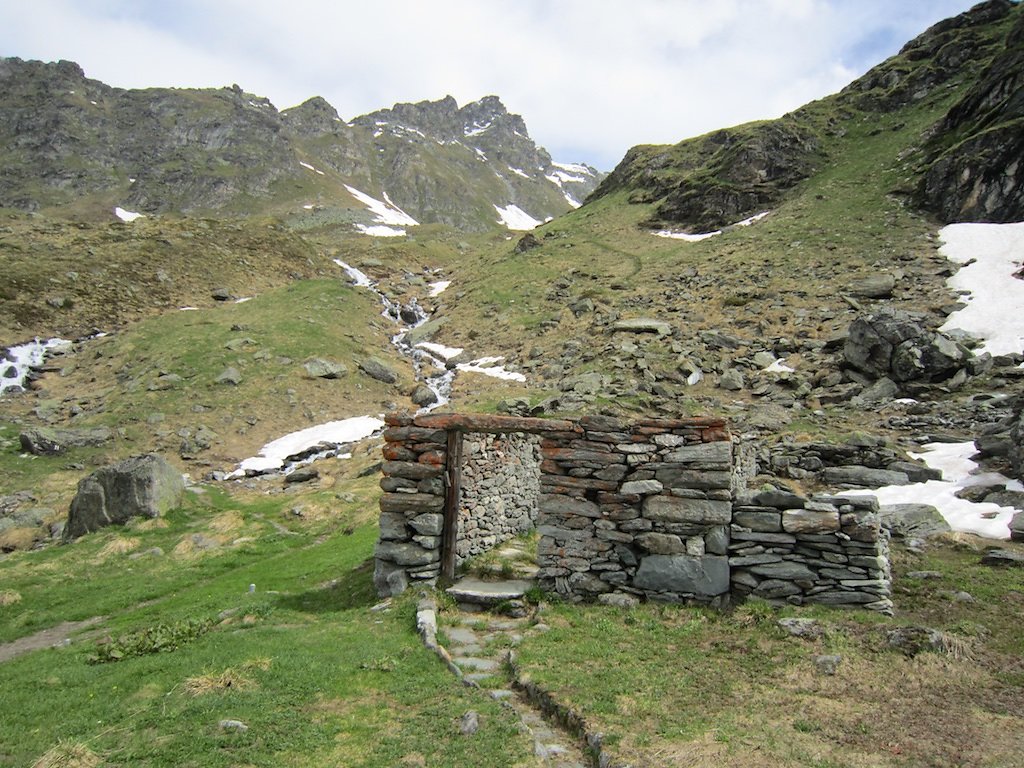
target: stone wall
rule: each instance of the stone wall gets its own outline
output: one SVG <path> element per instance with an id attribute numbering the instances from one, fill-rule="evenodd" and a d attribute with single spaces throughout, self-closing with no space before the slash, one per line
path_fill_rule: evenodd
<path id="1" fill-rule="evenodd" d="M 381 534 L 376 553 L 375 585 L 381 595 L 399 593 L 411 583 L 454 577 L 457 562 L 518 533 L 534 519 L 539 533 L 538 558 L 540 587 L 572 600 L 628 601 L 634 598 L 725 605 L 733 593 L 777 600 L 863 606 L 889 612 L 888 538 L 879 521 L 873 497 L 801 497 L 782 492 L 746 493 L 743 480 L 755 470 L 742 450 L 734 456 L 733 441 L 723 421 L 715 419 L 625 420 L 593 416 L 570 420 L 431 413 L 421 416 L 389 415 L 386 420 L 381 507 Z"/>
<path id="2" fill-rule="evenodd" d="M 466 434 L 464 439 L 461 466 L 461 487 L 458 516 L 458 535 L 456 539 L 456 567 L 466 559 L 490 550 L 498 544 L 536 527 L 541 473 L 540 439 L 538 435 L 525 433 L 493 434 Z"/>
<path id="3" fill-rule="evenodd" d="M 723 421 L 705 419 L 624 421 L 600 417 L 579 418 L 575 431 L 545 435 L 541 444 L 543 456 L 538 528 L 541 538 L 538 548 L 540 586 L 569 598 L 592 599 L 604 593 L 618 592 L 664 600 L 724 604 L 729 590 L 728 548 L 731 513 L 731 441 Z"/>
<path id="4" fill-rule="evenodd" d="M 814 496 L 809 499 L 779 491 L 738 496 L 733 511 L 731 541 L 729 548 L 732 590 L 738 596 L 752 595 L 773 601 L 784 600 L 793 604 L 816 603 L 864 607 L 891 614 L 888 532 L 882 527 L 877 499 L 872 496 Z"/>

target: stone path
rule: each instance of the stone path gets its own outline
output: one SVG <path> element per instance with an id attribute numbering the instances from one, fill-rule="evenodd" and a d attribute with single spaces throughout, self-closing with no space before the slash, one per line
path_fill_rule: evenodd
<path id="1" fill-rule="evenodd" d="M 526 732 L 533 738 L 535 756 L 544 764 L 557 768 L 584 768 L 590 764 L 580 747 L 575 737 L 545 720 L 540 711 L 520 693 L 511 689 L 511 674 L 507 664 L 510 652 L 520 643 L 526 634 L 542 630 L 528 618 L 513 619 L 482 613 L 460 612 L 451 617 L 445 616 L 445 623 L 440 630 L 454 664 L 462 673 L 463 679 L 478 686 L 516 712 Z"/>

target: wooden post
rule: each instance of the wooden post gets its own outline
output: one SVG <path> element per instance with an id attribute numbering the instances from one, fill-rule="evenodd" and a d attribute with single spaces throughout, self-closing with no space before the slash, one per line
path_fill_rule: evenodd
<path id="1" fill-rule="evenodd" d="M 461 470 L 463 443 L 463 435 L 459 429 L 450 429 L 447 434 L 447 460 L 445 478 L 445 497 L 441 561 L 441 580 L 454 581 L 456 562 L 456 545 L 458 529 L 458 515 L 461 491 Z"/>

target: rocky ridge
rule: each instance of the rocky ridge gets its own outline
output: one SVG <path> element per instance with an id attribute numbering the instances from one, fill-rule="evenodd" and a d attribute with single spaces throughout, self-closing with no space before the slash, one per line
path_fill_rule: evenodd
<path id="1" fill-rule="evenodd" d="M 74 62 L 46 63 L 9 58 L 0 60 L 0 133 L 5 174 L 0 183 L 0 208 L 109 216 L 115 206 L 141 213 L 283 214 L 322 223 L 328 209 L 337 223 L 373 221 L 346 188 L 347 184 L 379 200 L 386 196 L 420 223 L 439 223 L 465 230 L 483 231 L 499 224 L 495 207 L 517 206 L 538 221 L 566 212 L 585 197 L 602 177 L 595 169 L 573 166 L 572 181 L 564 181 L 549 155 L 531 140 L 521 116 L 510 114 L 495 95 L 458 108 L 451 96 L 435 103 L 405 104 L 347 122 L 320 96 L 280 113 L 268 99 L 246 92 L 237 85 L 219 89 L 118 89 L 87 77 Z"/>

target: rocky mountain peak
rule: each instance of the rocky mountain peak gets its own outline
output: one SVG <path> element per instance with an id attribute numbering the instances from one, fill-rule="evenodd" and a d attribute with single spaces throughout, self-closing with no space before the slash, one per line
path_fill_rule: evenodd
<path id="1" fill-rule="evenodd" d="M 322 135 L 340 132 L 347 127 L 335 108 L 321 96 L 315 96 L 297 106 L 282 111 L 281 116 L 286 126 L 297 133 L 308 136 Z"/>

